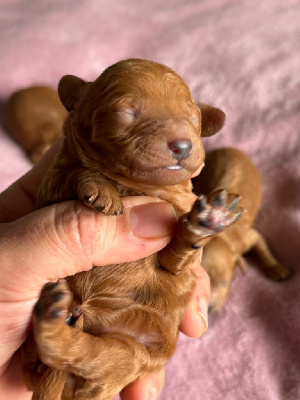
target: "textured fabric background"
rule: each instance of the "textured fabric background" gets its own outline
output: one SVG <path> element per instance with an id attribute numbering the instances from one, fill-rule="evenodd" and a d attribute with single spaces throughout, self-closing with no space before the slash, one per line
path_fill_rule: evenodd
<path id="1" fill-rule="evenodd" d="M 295 0 L 262 0 L 258 1 L 222 0 L 124 0 L 120 1 L 90 0 L 0 0 L 0 97 L 1 123 L 4 119 L 6 100 L 13 90 L 33 84 L 48 84 L 55 87 L 62 74 L 75 74 L 87 79 L 95 79 L 105 67 L 123 58 L 134 57 L 148 58 L 167 64 L 179 72 L 187 81 L 195 98 L 222 108 L 227 113 L 227 124 L 219 135 L 204 140 L 207 149 L 225 146 L 236 146 L 251 155 L 261 174 L 265 190 L 264 200 L 256 226 L 265 235 L 278 258 L 295 271 L 293 279 L 283 284 L 269 282 L 250 263 L 246 278 L 238 271 L 226 307 L 219 313 L 209 317 L 209 331 L 200 339 L 191 339 L 181 336 L 176 354 L 166 367 L 166 384 L 160 399 L 167 400 L 295 400 L 300 398 L 300 293 L 299 288 L 300 232 L 300 117 L 300 2 Z M 10 139 L 2 123 L 0 130 L 0 191 L 32 167 L 21 149 Z"/>

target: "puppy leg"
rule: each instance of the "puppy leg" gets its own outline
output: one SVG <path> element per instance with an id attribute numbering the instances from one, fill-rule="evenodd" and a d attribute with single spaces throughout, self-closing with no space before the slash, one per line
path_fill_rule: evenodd
<path id="1" fill-rule="evenodd" d="M 202 246 L 207 243 L 210 238 L 223 230 L 239 219 L 244 210 L 238 206 L 239 195 L 227 194 L 226 190 L 219 190 L 210 194 L 207 199 L 204 195 L 198 197 L 193 206 L 191 211 L 183 216 L 179 219 L 174 237 L 167 247 L 160 251 L 159 255 L 159 259 L 161 266 L 176 275 L 188 268 L 196 257 L 197 257 Z"/>
<path id="2" fill-rule="evenodd" d="M 81 167 L 76 167 L 72 165 L 67 167 L 59 167 L 49 170 L 42 184 L 39 189 L 38 196 L 37 207 L 39 208 L 68 199 L 70 200 L 78 198 L 88 206 L 99 212 L 109 215 L 118 215 L 124 212 L 123 204 L 117 191 L 109 182 L 105 177 L 98 173 L 93 173 L 88 169 Z"/>
<path id="3" fill-rule="evenodd" d="M 64 371 L 56 370 L 48 367 L 46 371 L 40 380 L 39 383 L 35 389 L 31 400 L 61 400 L 61 397 L 67 377 L 67 373 Z"/>
<path id="4" fill-rule="evenodd" d="M 254 229 L 249 232 L 250 251 L 254 253 L 257 257 L 260 263 L 260 267 L 261 267 L 265 275 L 269 278 L 276 281 L 280 281 L 288 279 L 291 275 L 291 271 L 285 266 L 279 263 L 273 255 L 270 250 L 265 240 L 261 234 Z"/>
<path id="5" fill-rule="evenodd" d="M 116 382 L 110 382 L 111 387 L 108 386 L 108 382 L 103 383 L 103 382 L 96 380 L 86 380 L 82 387 L 82 388 L 76 390 L 75 396 L 71 399 L 78 400 L 111 400 L 121 391 L 122 387 L 118 389 L 116 387 Z M 117 359 L 115 368 L 118 369 L 117 363 Z M 115 370 L 111 371 L 114 372 Z"/>
<path id="6" fill-rule="evenodd" d="M 33 319 L 33 329 L 39 352 L 39 356 L 43 363 L 51 367 L 78 376 L 88 382 L 78 389 L 78 396 L 75 392 L 75 399 L 90 399 L 109 400 L 115 396 L 121 389 L 134 380 L 138 378 L 145 368 L 149 366 L 150 358 L 147 349 L 131 337 L 124 334 L 104 334 L 98 337 L 93 336 L 67 325 L 65 321 L 68 314 L 68 310 L 72 302 L 72 297 L 65 280 L 60 280 L 56 283 L 49 283 L 44 286 L 40 298 L 35 307 Z"/>

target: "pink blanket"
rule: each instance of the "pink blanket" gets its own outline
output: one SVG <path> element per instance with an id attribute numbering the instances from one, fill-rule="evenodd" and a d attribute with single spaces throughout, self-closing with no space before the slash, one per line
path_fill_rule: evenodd
<path id="1" fill-rule="evenodd" d="M 300 399 L 300 293 L 299 289 L 300 177 L 300 3 L 294 0 L 264 0 L 255 2 L 235 0 L 150 0 L 124 0 L 120 1 L 92 0 L 0 0 L 0 92 L 1 122 L 4 118 L 4 104 L 11 92 L 17 88 L 40 83 L 55 86 L 63 74 L 75 74 L 87 79 L 95 79 L 105 67 L 123 58 L 134 57 L 148 58 L 167 64 L 179 72 L 188 82 L 195 98 L 222 108 L 227 113 L 227 125 L 219 135 L 204 140 L 207 149 L 225 146 L 235 146 L 247 152 L 253 159 L 261 174 L 265 189 L 264 201 L 256 226 L 265 235 L 278 258 L 295 271 L 291 281 L 281 284 L 270 282 L 250 264 L 246 278 L 237 271 L 227 305 L 222 311 L 209 317 L 209 330 L 201 339 L 191 339 L 181 336 L 176 354 L 166 367 L 166 384 L 160 399 L 168 400 L 242 400 L 293 400 Z M 7 134 L 5 127 L 0 128 L 0 190 L 4 189 L 31 166 L 23 152 Z"/>

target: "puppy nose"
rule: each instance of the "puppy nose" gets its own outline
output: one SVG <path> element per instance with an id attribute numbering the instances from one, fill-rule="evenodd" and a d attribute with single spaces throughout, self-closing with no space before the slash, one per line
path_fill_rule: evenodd
<path id="1" fill-rule="evenodd" d="M 192 146 L 192 144 L 190 140 L 186 139 L 180 139 L 172 141 L 168 144 L 171 151 L 173 157 L 178 160 L 183 160 L 188 158 L 191 152 Z"/>

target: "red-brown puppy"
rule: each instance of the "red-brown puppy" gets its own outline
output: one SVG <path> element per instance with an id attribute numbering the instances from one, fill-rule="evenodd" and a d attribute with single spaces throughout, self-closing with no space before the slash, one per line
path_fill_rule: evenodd
<path id="1" fill-rule="evenodd" d="M 170 68 L 154 62 L 133 59 L 120 62 L 110 67 L 94 82 L 88 83 L 74 76 L 64 76 L 59 85 L 59 95 L 69 114 L 64 126 L 64 145 L 53 167 L 45 177 L 38 194 L 38 207 L 70 199 L 79 199 L 97 211 L 111 216 L 123 213 L 122 197 L 129 195 L 151 195 L 169 202 L 174 208 L 179 219 L 174 237 L 168 246 L 158 253 L 139 261 L 93 269 L 45 286 L 34 311 L 33 322 L 34 337 L 30 338 L 24 347 L 25 376 L 29 387 L 34 390 L 34 399 L 89 399 L 110 400 L 125 386 L 142 375 L 161 368 L 175 350 L 180 320 L 193 290 L 194 277 L 188 266 L 199 256 L 199 248 L 212 236 L 237 220 L 242 211 L 235 202 L 236 196 L 219 191 L 206 198 L 201 196 L 194 202 L 190 177 L 201 169 L 205 153 L 199 136 L 214 135 L 223 125 L 225 116 L 221 110 L 208 106 L 196 105 L 185 82 Z"/>
<path id="2" fill-rule="evenodd" d="M 41 157 L 58 138 L 62 136 L 62 126 L 67 114 L 65 109 L 62 104 L 56 91 L 49 87 L 43 86 L 34 86 L 16 91 L 9 99 L 6 110 L 6 124 L 10 133 L 17 142 L 22 146 L 33 163 L 36 163 Z"/>
<path id="3" fill-rule="evenodd" d="M 239 193 L 242 197 L 239 204 L 249 211 L 234 225 L 227 229 L 219 235 L 211 239 L 204 248 L 202 262 L 203 266 L 209 274 L 211 282 L 211 308 L 215 310 L 220 309 L 225 303 L 231 285 L 236 265 L 245 271 L 245 264 L 242 255 L 251 251 L 258 257 L 261 268 L 268 277 L 274 280 L 283 280 L 289 277 L 290 273 L 288 268 L 278 262 L 271 253 L 263 237 L 253 226 L 262 198 L 262 184 L 257 170 L 246 154 L 236 149 L 226 148 L 213 151 L 207 154 L 203 171 L 193 180 L 194 192 L 207 194 L 220 188 L 225 188 L 230 192 Z"/>

